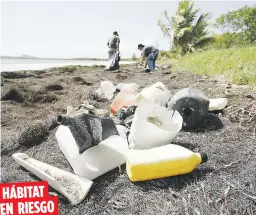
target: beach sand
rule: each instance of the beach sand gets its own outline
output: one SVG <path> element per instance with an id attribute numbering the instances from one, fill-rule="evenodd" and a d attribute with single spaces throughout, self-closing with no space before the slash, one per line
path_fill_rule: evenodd
<path id="1" fill-rule="evenodd" d="M 145 214 L 149 215 L 168 214 L 256 214 L 255 198 L 256 194 L 256 143 L 255 135 L 256 107 L 255 88 L 247 86 L 231 86 L 232 94 L 228 96 L 228 106 L 224 112 L 219 115 L 210 115 L 205 127 L 195 132 L 180 132 L 173 142 L 195 151 L 202 151 L 207 153 L 210 160 L 191 173 L 186 175 L 136 183 L 129 182 L 124 165 L 121 173 L 116 169 L 96 179 L 86 199 L 80 204 L 74 207 L 72 206 L 60 196 L 59 207 L 60 214 Z M 128 65 L 115 72 L 106 72 L 103 67 L 70 66 L 37 71 L 29 71 L 6 73 L 2 73 L 1 92 L 2 90 L 1 111 L 2 115 L 1 122 L 1 159 L 2 163 L 1 174 L 1 182 L 28 181 L 38 180 L 31 174 L 17 165 L 11 157 L 12 153 L 21 152 L 26 153 L 31 157 L 71 172 L 73 172 L 70 166 L 58 147 L 55 133 L 57 128 L 56 117 L 60 114 L 65 114 L 68 106 L 77 107 L 86 100 L 95 107 L 109 110 L 110 101 L 97 97 L 94 93 L 102 80 L 111 80 L 114 84 L 123 83 L 138 83 L 141 89 L 159 81 L 163 82 L 173 94 L 183 87 L 192 87 L 200 89 L 210 98 L 217 98 L 226 96 L 225 91 L 228 83 L 215 77 L 200 76 L 184 71 L 177 73 L 172 72 L 171 66 L 160 66 L 159 70 L 151 74 L 144 73 L 134 65 Z M 220 120 L 225 127 L 220 128 Z"/>

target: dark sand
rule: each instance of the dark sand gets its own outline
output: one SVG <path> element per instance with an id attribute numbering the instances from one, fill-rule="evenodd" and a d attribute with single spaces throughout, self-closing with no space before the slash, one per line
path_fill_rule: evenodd
<path id="1" fill-rule="evenodd" d="M 255 133 L 256 111 L 256 89 L 248 86 L 232 86 L 231 91 L 233 95 L 228 96 L 229 101 L 228 106 L 219 118 L 215 115 L 210 115 L 205 127 L 195 132 L 180 132 L 178 136 L 173 142 L 195 151 L 202 151 L 208 153 L 209 159 L 207 163 L 197 167 L 195 171 L 186 175 L 137 183 L 130 182 L 126 174 L 124 165 L 121 173 L 116 169 L 96 179 L 86 199 L 80 205 L 72 206 L 60 196 L 60 214 L 141 214 L 145 215 L 172 214 L 186 215 L 191 214 L 199 215 L 222 214 L 256 214 L 256 144 Z M 103 67 L 81 67 L 77 66 L 44 70 L 13 73 L 2 73 L 2 83 L 1 87 L 2 93 L 1 110 L 2 114 L 1 125 L 2 133 L 1 156 L 2 165 L 1 178 L 2 182 L 25 181 L 31 181 L 38 180 L 31 174 L 17 165 L 11 157 L 12 153 L 21 152 L 27 153 L 31 157 L 72 172 L 71 168 L 64 156 L 59 150 L 55 136 L 56 126 L 55 117 L 61 113 L 66 113 L 66 108 L 70 105 L 74 107 L 78 106 L 86 100 L 96 107 L 108 110 L 111 102 L 97 97 L 93 94 L 103 80 L 109 80 L 116 84 L 123 82 L 127 83 L 136 82 L 142 88 L 158 81 L 162 82 L 174 93 L 178 90 L 185 87 L 194 87 L 202 90 L 210 98 L 224 97 L 227 83 L 215 77 L 198 76 L 184 71 L 179 73 L 172 73 L 171 68 L 162 67 L 159 71 L 152 74 L 143 73 L 133 65 L 125 66 L 117 72 L 105 72 Z M 221 121 L 224 125 L 221 129 Z"/>

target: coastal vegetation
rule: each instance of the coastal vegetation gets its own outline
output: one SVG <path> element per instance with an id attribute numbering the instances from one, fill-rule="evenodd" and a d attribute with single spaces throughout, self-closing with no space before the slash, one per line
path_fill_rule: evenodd
<path id="1" fill-rule="evenodd" d="M 183 70 L 190 71 L 197 74 L 212 75 L 219 75 L 237 84 L 245 84 L 256 85 L 256 25 L 256 5 L 251 7 L 247 6 L 241 8 L 222 15 L 216 19 L 213 25 L 209 23 L 210 14 L 206 13 L 201 13 L 199 8 L 195 8 L 193 2 L 188 0 L 184 0 L 179 3 L 175 16 L 169 18 L 166 10 L 164 13 L 165 23 L 158 21 L 158 24 L 164 34 L 170 41 L 171 46 L 169 51 L 161 51 L 159 58 L 164 62 L 172 62 L 175 71 Z M 208 30 L 211 25 L 224 32 L 221 34 L 210 34 Z"/>

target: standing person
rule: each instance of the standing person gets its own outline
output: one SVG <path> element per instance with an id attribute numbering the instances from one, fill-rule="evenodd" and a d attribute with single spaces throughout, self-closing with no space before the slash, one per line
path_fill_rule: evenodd
<path id="1" fill-rule="evenodd" d="M 109 53 L 109 60 L 113 55 L 113 54 L 117 52 L 118 51 L 119 51 L 120 38 L 118 33 L 119 32 L 115 31 L 112 36 L 109 40 L 107 44 L 109 48 L 108 55 Z"/>
<path id="2" fill-rule="evenodd" d="M 146 46 L 142 44 L 140 44 L 139 43 L 138 48 L 141 52 L 141 59 L 140 64 L 142 67 L 144 59 L 146 58 L 145 64 L 144 68 L 146 68 L 145 72 L 150 72 L 154 70 L 155 70 L 155 62 L 159 54 L 159 49 L 158 49 L 153 46 Z"/>

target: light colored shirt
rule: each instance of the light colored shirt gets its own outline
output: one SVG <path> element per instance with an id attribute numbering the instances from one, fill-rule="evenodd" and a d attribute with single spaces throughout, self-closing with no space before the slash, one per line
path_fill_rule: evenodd
<path id="1" fill-rule="evenodd" d="M 144 58 L 145 54 L 147 55 L 151 53 L 153 51 L 157 49 L 153 46 L 145 46 L 141 51 L 141 56 L 143 56 Z"/>

